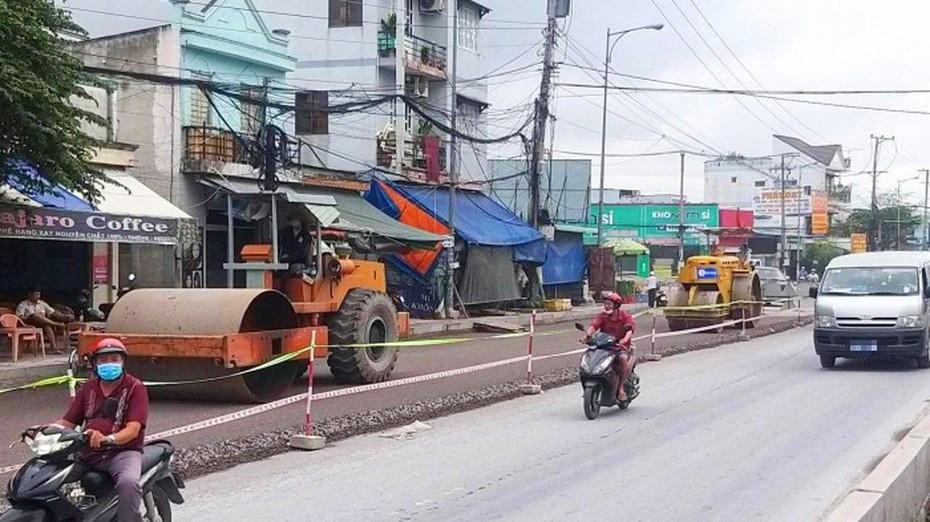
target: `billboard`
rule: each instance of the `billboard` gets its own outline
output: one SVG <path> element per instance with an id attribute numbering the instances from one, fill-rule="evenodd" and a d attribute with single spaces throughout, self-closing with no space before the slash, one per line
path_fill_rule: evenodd
<path id="1" fill-rule="evenodd" d="M 625 205 L 605 205 L 602 219 L 605 236 L 609 238 L 619 237 L 640 239 L 649 244 L 658 245 L 678 245 L 679 206 L 674 204 L 651 204 L 645 205 L 627 204 Z M 684 240 L 685 245 L 704 245 L 708 238 L 699 230 L 719 227 L 719 213 L 718 206 L 713 204 L 686 204 L 684 222 L 686 228 Z M 598 205 L 591 205 L 589 214 L 591 222 L 597 223 Z M 585 241 L 594 240 L 593 236 Z"/>
<path id="2" fill-rule="evenodd" d="M 786 215 L 810 215 L 813 208 L 813 195 L 809 187 L 792 187 L 784 189 L 785 211 Z M 780 216 L 782 207 L 782 190 L 778 188 L 763 188 L 757 189 L 753 201 L 753 210 L 755 215 Z"/>

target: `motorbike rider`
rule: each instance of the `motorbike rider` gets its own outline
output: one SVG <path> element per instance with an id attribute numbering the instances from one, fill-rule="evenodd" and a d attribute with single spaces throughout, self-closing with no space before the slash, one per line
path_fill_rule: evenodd
<path id="1" fill-rule="evenodd" d="M 583 343 L 599 331 L 616 338 L 616 356 L 614 360 L 614 365 L 621 377 L 617 395 L 618 402 L 623 402 L 627 400 L 626 392 L 624 386 L 631 373 L 635 360 L 635 355 L 632 348 L 632 341 L 635 325 L 635 321 L 632 315 L 621 309 L 622 299 L 617 293 L 611 292 L 604 297 L 604 311 L 598 314 L 587 329 Z"/>
<path id="2" fill-rule="evenodd" d="M 90 450 L 78 456 L 79 462 L 90 468 L 107 473 L 113 478 L 118 498 L 118 518 L 119 522 L 142 521 L 141 507 L 142 497 L 141 484 L 142 452 L 149 405 L 148 392 L 142 381 L 124 372 L 124 365 L 128 355 L 125 347 L 118 339 L 106 338 L 98 342 L 89 355 L 94 369 L 94 376 L 78 390 L 63 418 L 54 424 L 73 430 L 77 425 L 84 424 L 84 433 L 88 437 Z M 117 402 L 116 408 L 105 408 L 105 401 L 111 398 Z"/>

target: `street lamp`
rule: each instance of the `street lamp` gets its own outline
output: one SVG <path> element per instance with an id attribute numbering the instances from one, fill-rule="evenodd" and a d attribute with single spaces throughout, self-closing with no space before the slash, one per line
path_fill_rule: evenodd
<path id="1" fill-rule="evenodd" d="M 607 31 L 606 46 L 604 69 L 604 79 L 602 113 L 602 132 L 601 145 L 600 168 L 599 196 L 597 221 L 597 238 L 598 246 L 602 245 L 603 241 L 603 222 L 604 200 L 605 167 L 606 147 L 607 112 L 607 103 L 609 80 L 609 71 L 612 51 L 617 42 L 625 35 L 640 30 L 661 30 L 664 26 L 662 23 L 642 26 L 615 32 L 611 32 L 609 27 Z"/>
<path id="2" fill-rule="evenodd" d="M 902 184 L 906 182 L 919 179 L 919 176 L 915 176 L 907 179 L 897 181 L 897 200 L 896 204 L 897 208 L 896 233 L 896 249 L 901 251 L 901 208 L 902 204 L 901 189 Z"/>

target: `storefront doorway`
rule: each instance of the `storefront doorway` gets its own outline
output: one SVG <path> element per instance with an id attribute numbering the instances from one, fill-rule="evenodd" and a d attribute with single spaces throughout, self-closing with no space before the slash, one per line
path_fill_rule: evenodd
<path id="1" fill-rule="evenodd" d="M 35 285 L 43 290 L 43 300 L 53 305 L 60 304 L 69 306 L 75 303 L 79 290 L 91 288 L 91 264 L 93 243 L 84 242 L 29 239 L 29 240 L 0 238 L 0 252 L 3 252 L 3 261 L 0 265 L 0 302 L 17 303 L 25 298 L 25 294 L 29 287 Z"/>

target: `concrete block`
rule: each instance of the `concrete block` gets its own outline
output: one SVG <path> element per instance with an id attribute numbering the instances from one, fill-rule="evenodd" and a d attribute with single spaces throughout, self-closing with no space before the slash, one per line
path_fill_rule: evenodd
<path id="1" fill-rule="evenodd" d="M 526 395 L 531 395 L 540 394 L 542 390 L 540 385 L 536 384 L 522 384 L 518 387 L 522 393 Z"/>
<path id="2" fill-rule="evenodd" d="M 637 358 L 643 361 L 657 362 L 662 360 L 662 355 L 658 354 L 651 354 L 647 354 L 637 355 Z"/>
<path id="3" fill-rule="evenodd" d="M 883 512 L 884 520 L 912 520 L 919 510 L 930 489 L 930 477 L 927 472 L 928 460 L 928 439 L 905 437 L 856 488 L 857 490 L 881 493 L 883 497 Z"/>
<path id="4" fill-rule="evenodd" d="M 883 515 L 882 494 L 874 492 L 853 491 L 840 502 L 822 522 L 849 522 L 853 521 L 862 522 L 884 522 Z"/>
<path id="5" fill-rule="evenodd" d="M 326 442 L 326 438 L 322 436 L 308 435 L 293 435 L 289 441 L 289 446 L 293 448 L 308 451 L 314 451 L 324 448 Z"/>
<path id="6" fill-rule="evenodd" d="M 914 438 L 921 438 L 930 439 L 930 415 L 923 418 L 911 429 L 907 435 L 907 437 Z"/>

